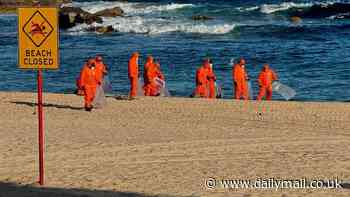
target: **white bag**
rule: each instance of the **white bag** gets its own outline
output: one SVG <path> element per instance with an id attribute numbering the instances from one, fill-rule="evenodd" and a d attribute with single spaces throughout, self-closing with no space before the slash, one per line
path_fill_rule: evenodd
<path id="1" fill-rule="evenodd" d="M 103 89 L 105 93 L 112 93 L 112 86 L 109 78 L 108 75 L 104 77 L 102 84 Z"/>
<path id="2" fill-rule="evenodd" d="M 247 81 L 248 87 L 248 92 L 250 101 L 251 100 L 255 99 L 254 98 L 253 95 L 254 97 L 252 85 L 250 81 Z"/>
<path id="3" fill-rule="evenodd" d="M 140 77 L 138 81 L 137 92 L 137 96 L 144 96 L 144 91 L 143 89 L 144 83 L 142 79 Z"/>
<path id="4" fill-rule="evenodd" d="M 159 96 L 164 97 L 170 97 L 170 94 L 166 86 L 166 82 L 163 80 L 157 77 L 155 79 L 155 83 L 156 83 L 158 87 L 159 85 Z"/>
<path id="5" fill-rule="evenodd" d="M 279 82 L 275 81 L 272 85 L 273 91 L 275 91 L 283 97 L 284 99 L 289 100 L 293 98 L 296 94 L 295 90 L 290 87 Z"/>
<path id="6" fill-rule="evenodd" d="M 98 86 L 96 90 L 96 93 L 92 104 L 94 108 L 101 108 L 106 105 L 106 100 L 103 87 L 102 86 Z"/>

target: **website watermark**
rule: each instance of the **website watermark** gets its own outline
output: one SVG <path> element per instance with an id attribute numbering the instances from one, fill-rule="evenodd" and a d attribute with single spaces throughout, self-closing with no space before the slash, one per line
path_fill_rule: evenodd
<path id="1" fill-rule="evenodd" d="M 272 189 L 276 190 L 289 189 L 342 189 L 342 181 L 337 178 L 332 179 L 320 180 L 303 178 L 299 179 L 288 179 L 266 178 L 258 178 L 253 180 L 235 179 L 223 179 L 209 178 L 205 181 L 205 185 L 208 190 L 223 189 Z"/>

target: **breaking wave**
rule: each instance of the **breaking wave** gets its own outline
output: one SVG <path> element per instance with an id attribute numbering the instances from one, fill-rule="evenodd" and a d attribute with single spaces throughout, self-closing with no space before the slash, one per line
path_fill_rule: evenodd
<path id="1" fill-rule="evenodd" d="M 104 19 L 104 24 L 99 24 L 95 23 L 91 25 L 82 24 L 75 27 L 69 29 L 69 32 L 83 32 L 93 28 L 104 26 L 104 27 L 111 26 L 117 32 L 125 33 L 148 34 L 157 34 L 177 32 L 187 33 L 206 34 L 225 34 L 233 31 L 236 26 L 235 24 L 197 24 L 192 22 L 178 21 L 169 21 L 165 19 L 153 18 L 145 18 L 138 16 L 132 17 L 105 18 Z"/>
<path id="2" fill-rule="evenodd" d="M 192 10 L 186 10 L 191 9 L 201 8 L 200 4 L 179 3 L 165 4 L 160 4 L 140 2 L 102 1 L 96 1 L 92 2 L 74 2 L 64 6 L 70 6 L 79 7 L 86 11 L 93 13 L 110 8 L 119 7 L 125 11 L 125 17 L 104 17 L 102 24 L 95 24 L 89 25 L 83 24 L 73 27 L 67 31 L 71 34 L 79 34 L 97 30 L 94 28 L 105 27 L 112 27 L 113 31 L 124 33 L 147 34 L 151 35 L 176 32 L 183 33 L 205 34 L 220 35 L 227 34 L 233 31 L 237 26 L 244 27 L 243 23 L 251 25 L 252 21 L 234 22 L 231 20 L 223 20 L 220 18 L 209 21 L 195 21 L 191 19 Z M 283 14 L 291 16 L 298 16 L 306 18 L 318 18 L 339 19 L 350 18 L 350 4 L 344 3 L 339 3 L 335 1 L 329 1 L 327 2 L 300 3 L 290 2 L 286 2 L 275 4 L 265 4 L 248 7 L 240 7 L 235 9 L 241 12 L 259 12 L 265 14 Z M 291 22 L 287 21 L 286 23 L 281 25 L 288 25 Z M 266 25 L 265 20 L 262 25 Z M 255 21 L 254 23 L 260 24 Z M 276 23 L 281 24 L 281 22 Z"/>
<path id="3" fill-rule="evenodd" d="M 95 13 L 102 10 L 117 7 L 119 7 L 124 10 L 124 11 L 127 15 L 144 14 L 156 12 L 168 11 L 180 9 L 185 8 L 189 8 L 195 6 L 192 4 L 180 4 L 174 3 L 168 4 L 158 5 L 147 3 L 136 3 L 124 2 L 102 1 L 98 1 L 94 2 L 75 2 L 63 5 L 68 6 L 79 7 L 86 11 L 91 13 Z"/>
<path id="4" fill-rule="evenodd" d="M 331 20 L 338 19 L 343 19 L 350 18 L 350 13 L 349 12 L 347 13 L 342 13 L 334 15 L 328 17 L 328 19 L 333 19 Z"/>
<path id="5" fill-rule="evenodd" d="M 302 3 L 286 2 L 282 2 L 284 3 L 276 4 L 263 4 L 259 6 L 245 7 L 240 7 L 236 9 L 243 12 L 258 11 L 259 11 L 262 13 L 267 14 L 271 14 L 276 12 L 285 11 L 290 9 L 299 8 L 307 8 L 312 6 L 313 5 L 315 4 L 311 3 Z"/>
<path id="6" fill-rule="evenodd" d="M 326 18 L 335 19 L 348 18 L 350 11 L 350 4 L 338 1 L 329 1 L 325 2 L 319 2 L 305 3 L 285 2 L 278 4 L 264 4 L 259 6 L 255 6 L 242 8 L 242 7 L 238 8 L 239 11 L 248 12 L 254 11 L 258 11 L 265 14 L 284 13 L 291 16 L 297 16 L 309 18 Z"/>
<path id="7" fill-rule="evenodd" d="M 262 13 L 269 14 L 282 11 L 288 10 L 292 8 L 307 8 L 312 6 L 314 4 L 310 3 L 299 3 L 287 2 L 283 2 L 285 3 L 277 4 L 265 4 L 260 6 L 259 9 Z"/>
<path id="8" fill-rule="evenodd" d="M 179 4 L 177 3 L 165 4 L 137 3 L 123 2 L 95 1 L 97 2 L 74 2 L 63 6 L 68 6 L 79 7 L 86 11 L 93 13 L 106 9 L 117 7 L 119 7 L 124 10 L 126 17 L 103 17 L 103 24 L 97 24 L 95 23 L 91 25 L 82 24 L 74 27 L 68 30 L 72 35 L 83 33 L 95 28 L 112 26 L 115 32 L 145 34 L 158 34 L 175 32 L 205 34 L 225 34 L 230 32 L 234 29 L 236 25 L 227 23 L 220 22 L 210 23 L 194 21 L 189 18 L 180 18 L 172 16 L 167 16 L 168 12 L 162 14 L 162 12 L 169 11 L 173 11 L 181 9 L 195 7 L 193 4 Z"/>

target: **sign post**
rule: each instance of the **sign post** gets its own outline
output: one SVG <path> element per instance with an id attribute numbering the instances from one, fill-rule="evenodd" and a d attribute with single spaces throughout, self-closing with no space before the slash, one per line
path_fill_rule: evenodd
<path id="1" fill-rule="evenodd" d="M 44 186 L 44 141 L 45 137 L 44 132 L 43 105 L 43 84 L 42 69 L 58 69 L 59 64 L 58 35 L 59 34 L 58 25 L 57 8 L 52 7 L 34 7 L 32 8 L 18 8 L 18 60 L 19 68 L 24 69 L 33 69 L 37 70 L 38 115 L 39 145 L 39 184 Z"/>
<path id="2" fill-rule="evenodd" d="M 39 179 L 39 183 L 40 185 L 44 185 L 44 138 L 43 119 L 43 103 L 42 94 L 43 84 L 42 75 L 42 71 L 39 69 L 37 73 L 38 99 L 38 115 L 39 135 Z"/>

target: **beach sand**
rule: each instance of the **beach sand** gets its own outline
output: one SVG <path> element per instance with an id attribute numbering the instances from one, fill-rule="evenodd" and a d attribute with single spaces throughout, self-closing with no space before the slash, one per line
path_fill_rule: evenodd
<path id="1" fill-rule="evenodd" d="M 82 111 L 83 98 L 75 95 L 52 94 L 44 93 L 46 145 L 45 160 L 46 184 L 43 188 L 35 184 L 38 178 L 37 117 L 35 110 L 36 93 L 0 92 L 0 196 L 12 197 L 23 196 L 70 196 L 77 197 L 98 196 L 246 196 L 279 196 L 283 197 L 296 196 L 350 196 L 349 183 L 343 184 L 343 189 L 266 189 L 225 189 L 220 187 L 208 190 L 205 183 L 209 178 L 224 179 L 299 179 L 303 178 L 324 180 L 337 178 L 344 181 L 350 181 L 350 103 L 260 102 L 243 102 L 231 100 L 217 100 L 174 98 L 141 98 L 131 101 L 108 98 L 107 107 L 90 112 Z"/>

